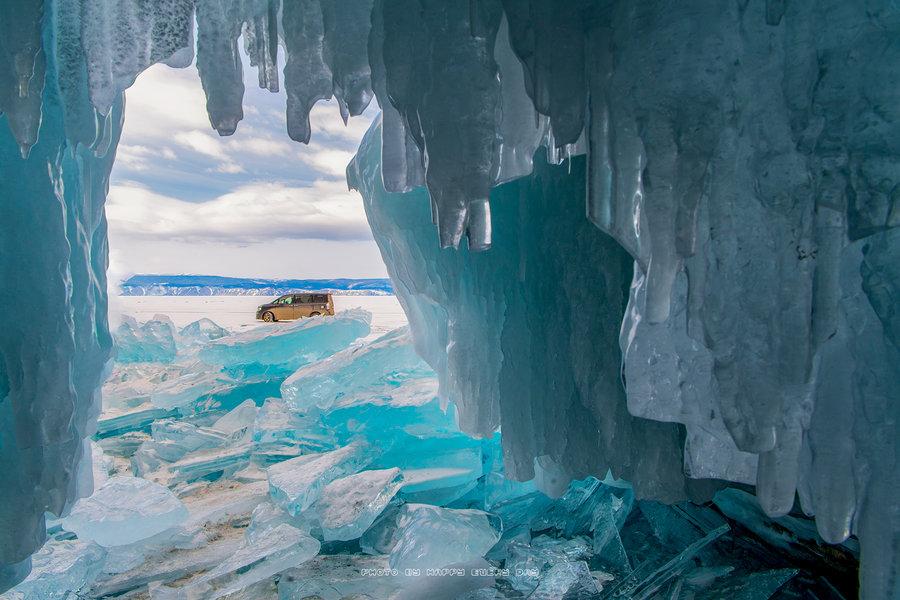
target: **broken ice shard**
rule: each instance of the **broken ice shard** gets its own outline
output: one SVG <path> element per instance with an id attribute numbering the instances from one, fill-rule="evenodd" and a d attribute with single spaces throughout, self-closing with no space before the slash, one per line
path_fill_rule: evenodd
<path id="1" fill-rule="evenodd" d="M 66 600 L 73 593 L 77 595 L 98 576 L 104 567 L 104 561 L 106 557 L 106 550 L 97 544 L 80 540 L 53 540 L 48 542 L 32 557 L 32 570 L 28 577 L 7 594 L 3 594 L 2 598 L 12 600 Z"/>
<path id="2" fill-rule="evenodd" d="M 246 332 L 231 335 L 214 341 L 200 351 L 200 358 L 210 363 L 224 365 L 230 372 L 241 372 L 244 376 L 262 372 L 292 371 L 300 366 L 332 354 L 346 347 L 355 340 L 368 334 L 370 329 L 371 315 L 359 308 L 340 312 L 332 317 L 313 317 L 280 326 L 273 333 L 272 326 L 262 326 Z"/>
<path id="3" fill-rule="evenodd" d="M 556 572 L 556 579 L 564 580 L 564 574 L 577 572 L 576 564 L 590 558 L 592 553 L 591 546 L 585 538 L 579 537 L 572 539 L 557 539 L 544 535 L 533 538 L 530 544 L 515 541 L 509 544 L 505 566 L 511 571 L 510 581 L 513 588 L 524 594 L 529 594 L 534 591 L 551 570 L 560 565 L 567 566 Z"/>
<path id="4" fill-rule="evenodd" d="M 589 598 L 596 597 L 600 591 L 590 571 L 588 564 L 584 561 L 569 562 L 564 561 L 553 565 L 549 570 L 544 573 L 538 585 L 528 598 L 535 600 L 554 600 L 562 598 Z"/>
<path id="5" fill-rule="evenodd" d="M 333 449 L 337 446 L 332 432 L 322 425 L 316 415 L 301 415 L 291 410 L 281 398 L 267 398 L 258 412 L 252 430 L 254 460 L 264 466 L 304 454 L 317 453 Z"/>
<path id="6" fill-rule="evenodd" d="M 372 460 L 372 449 L 361 443 L 355 442 L 347 446 L 328 452 L 309 454 L 275 464 L 267 469 L 267 474 L 271 495 L 274 502 L 292 515 L 297 515 L 311 506 L 318 498 L 324 486 L 338 477 L 355 472 Z"/>
<path id="7" fill-rule="evenodd" d="M 332 555 L 319 555 L 296 568 L 285 571 L 281 574 L 278 585 L 280 598 L 288 599 L 320 598 L 324 600 L 343 600 L 349 598 L 392 598 L 398 587 L 400 578 L 391 576 L 371 577 L 366 573 L 390 572 L 386 556 L 368 556 L 361 554 L 334 554 Z"/>
<path id="8" fill-rule="evenodd" d="M 203 575 L 188 582 L 182 587 L 159 586 L 151 588 L 151 599 L 156 600 L 189 600 L 195 598 L 213 599 L 228 597 L 278 573 L 301 564 L 318 554 L 320 543 L 303 531 L 286 524 L 281 524 L 267 532 L 266 536 L 253 542 L 247 541 L 232 555 Z"/>
<path id="9" fill-rule="evenodd" d="M 176 355 L 175 328 L 170 319 L 158 315 L 141 325 L 134 319 L 126 316 L 114 334 L 116 350 L 116 360 L 120 363 L 143 362 L 172 362 Z"/>
<path id="10" fill-rule="evenodd" d="M 218 325 L 210 319 L 206 318 L 202 318 L 187 325 L 179 331 L 179 345 L 186 348 L 196 347 L 231 334 L 228 330 Z"/>
<path id="11" fill-rule="evenodd" d="M 188 513 L 183 503 L 167 488 L 141 478 L 121 476 L 111 478 L 90 497 L 79 500 L 62 522 L 63 529 L 76 533 L 81 539 L 94 541 L 102 546 L 116 546 L 128 544 L 150 537 L 177 525 L 187 518 Z"/>
<path id="12" fill-rule="evenodd" d="M 362 399 L 377 395 L 391 396 L 393 390 L 403 384 L 406 380 L 434 376 L 433 370 L 415 353 L 408 327 L 403 327 L 392 331 L 363 346 L 342 351 L 324 360 L 305 366 L 286 379 L 282 386 L 282 397 L 296 409 L 305 410 L 314 407 L 327 409 L 337 402 L 344 404 L 352 404 L 356 398 Z"/>
<path id="13" fill-rule="evenodd" d="M 359 538 L 373 523 L 400 489 L 403 479 L 399 468 L 378 470 L 367 470 L 332 481 L 325 485 L 315 505 L 312 509 L 321 527 L 325 541 L 339 540 L 344 541 Z"/>

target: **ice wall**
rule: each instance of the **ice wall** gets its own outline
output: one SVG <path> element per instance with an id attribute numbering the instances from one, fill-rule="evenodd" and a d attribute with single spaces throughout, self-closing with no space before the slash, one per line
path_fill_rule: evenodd
<path id="1" fill-rule="evenodd" d="M 896 429 L 898 362 L 893 313 L 886 298 L 896 298 L 898 238 L 894 230 L 848 244 L 839 254 L 835 324 L 830 339 L 818 345 L 793 330 L 812 318 L 810 309 L 790 320 L 791 305 L 760 314 L 746 290 L 731 304 L 703 304 L 689 295 L 690 270 L 676 278 L 672 315 L 659 324 L 646 318 L 646 275 L 621 246 L 588 222 L 578 201 L 584 194 L 586 161 L 580 156 L 561 166 L 548 165 L 539 152 L 532 175 L 492 189 L 490 207 L 495 229 L 490 252 L 443 249 L 428 220 L 428 194 L 422 189 L 402 194 L 386 192 L 380 176 L 380 124 L 370 130 L 348 172 L 348 179 L 363 195 L 367 215 L 422 355 L 439 373 L 443 395 L 458 404 L 461 428 L 482 436 L 502 424 L 505 468 L 512 478 L 562 481 L 607 471 L 633 482 L 637 496 L 672 502 L 682 498 L 705 499 L 725 480 L 756 485 L 758 501 L 769 514 L 787 514 L 798 491 L 802 510 L 815 515 L 822 538 L 835 544 L 856 533 L 861 539 L 863 597 L 891 597 L 896 581 L 897 502 Z M 713 337 L 700 334 L 709 323 L 727 323 L 749 338 L 735 341 L 727 368 L 762 376 L 760 348 L 808 344 L 814 347 L 807 369 L 794 388 L 780 380 L 753 382 L 783 397 L 775 447 L 755 452 L 730 429 L 728 383 L 719 372 Z M 733 294 L 733 278 L 707 278 L 702 289 L 714 294 Z M 757 284 L 777 299 L 783 290 L 759 276 Z M 745 382 L 741 390 L 751 407 L 756 390 Z M 708 256 L 687 261 L 707 268 Z M 710 198 L 702 197 L 699 210 L 706 212 Z"/>
<path id="2" fill-rule="evenodd" d="M 40 3 L 15 2 L 5 5 L 0 68 L 0 178 L 0 279 L 3 283 L 0 289 L 0 472 L 4 473 L 0 494 L 0 588 L 4 589 L 29 573 L 30 555 L 44 543 L 44 512 L 60 515 L 68 510 L 76 498 L 92 492 L 89 435 L 93 432 L 100 409 L 98 388 L 112 346 L 107 324 L 106 280 L 107 240 L 103 202 L 123 116 L 121 99 L 115 99 L 105 117 L 82 103 L 83 113 L 68 111 L 66 102 L 77 94 L 87 94 L 86 84 L 63 79 L 71 57 L 59 52 L 59 32 L 69 25 L 64 14 L 45 6 L 42 29 Z"/>
<path id="3" fill-rule="evenodd" d="M 42 511 L 61 509 L 77 495 L 75 471 L 108 341 L 104 323 L 102 196 L 120 114 L 119 93 L 154 61 L 182 67 L 192 61 L 195 16 L 198 65 L 213 129 L 228 136 L 242 119 L 241 39 L 267 90 L 280 87 L 276 44 L 284 45 L 288 134 L 299 142 L 310 139 L 309 109 L 318 99 L 336 96 L 344 116 L 358 115 L 375 96 L 384 110 L 381 163 L 366 165 L 357 183 L 373 200 L 379 178 L 390 193 L 426 185 L 429 211 L 410 204 L 376 227 L 414 226 L 409 251 L 382 242 L 396 278 L 408 280 L 401 295 L 428 297 L 430 302 L 407 302 L 420 352 L 441 375 L 445 393 L 459 401 L 461 423 L 481 434 L 502 422 L 513 473 L 527 478 L 539 456 L 537 475 L 550 481 L 608 466 L 630 473 L 647 495 L 664 498 L 685 494 L 680 468 L 657 469 L 679 459 L 690 479 L 715 478 L 756 484 L 760 502 L 769 514 L 784 514 L 798 496 L 829 542 L 857 532 L 862 542 L 864 598 L 897 596 L 898 520 L 897 411 L 897 270 L 900 8 L 894 0 L 739 0 L 730 2 L 639 0 L 352 0 L 163 0 L 12 0 L 0 8 L 0 110 L 3 120 L 4 282 L 0 409 L 10 437 L 0 451 L 17 484 L 3 493 L 2 565 L 10 577 L 41 537 Z M 586 157 L 513 183 L 489 203 L 492 186 L 531 174 L 534 150 L 544 144 L 551 164 L 580 153 Z M 549 277 L 553 267 L 559 279 L 524 285 L 533 270 Z M 505 321 L 528 323 L 533 338 L 503 327 Z M 521 194 L 518 211 L 500 207 L 506 194 Z M 622 317 L 618 351 L 610 341 Z"/>

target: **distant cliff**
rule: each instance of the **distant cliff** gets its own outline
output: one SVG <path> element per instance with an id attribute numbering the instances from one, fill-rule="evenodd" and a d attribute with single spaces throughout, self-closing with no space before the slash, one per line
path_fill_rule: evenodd
<path id="1" fill-rule="evenodd" d="M 225 295 L 247 295 L 274 296 L 292 292 L 312 291 L 333 293 L 339 295 L 390 295 L 394 293 L 390 280 L 385 278 L 359 279 L 338 278 L 334 279 L 253 279 L 198 275 L 136 275 L 121 283 L 121 295 L 130 296 L 202 296 Z"/>

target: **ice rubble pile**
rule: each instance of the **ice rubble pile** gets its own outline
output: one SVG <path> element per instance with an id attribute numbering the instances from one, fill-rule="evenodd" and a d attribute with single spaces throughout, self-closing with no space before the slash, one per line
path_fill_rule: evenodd
<path id="1" fill-rule="evenodd" d="M 589 478 L 569 484 L 538 464 L 535 482 L 519 483 L 506 479 L 498 435 L 476 440 L 458 431 L 453 411 L 441 409 L 435 374 L 413 350 L 409 328 L 403 327 L 375 339 L 367 338 L 369 315 L 358 310 L 231 334 L 206 320 L 178 330 L 161 314 L 143 324 L 128 319 L 116 335 L 116 348 L 129 344 L 130 352 L 120 353 L 106 386 L 97 441 L 91 443 L 96 491 L 76 502 L 65 518 L 49 521 L 50 540 L 35 554 L 29 577 L 0 598 L 20 600 L 140 596 L 153 599 L 337 600 L 357 593 L 372 598 L 435 598 L 460 599 L 666 597 L 762 599 L 807 590 L 853 589 L 857 550 L 853 545 L 827 550 L 808 518 L 790 516 L 774 522 L 766 518 L 751 495 L 733 489 L 721 493 L 705 508 L 685 502 L 674 506 L 639 500 L 628 482 Z M 187 381 L 178 407 L 125 422 L 120 410 L 153 403 L 153 389 L 184 376 L 173 368 L 190 361 L 193 372 L 201 372 L 196 356 L 219 356 L 253 374 L 268 370 L 281 392 L 246 385 L 226 393 Z M 312 360 L 289 375 L 275 367 L 299 360 Z M 177 349 L 173 359 L 155 352 L 161 340 Z M 284 356 L 285 339 L 293 339 L 290 356 Z M 224 366 L 206 363 L 201 369 L 214 372 Z M 134 356 L 155 357 L 155 361 L 130 362 Z"/>
<path id="2" fill-rule="evenodd" d="M 900 8 L 893 0 L 646 1 L 462 0 L 170 0 L 153 4 L 136 0 L 14 0 L 3 5 L 4 38 L 0 44 L 0 111 L 7 125 L 2 136 L 3 278 L 0 379 L 1 463 L 11 482 L 0 493 L 3 578 L 21 578 L 41 541 L 44 510 L 58 514 L 89 489 L 81 466 L 97 408 L 95 391 L 111 346 L 105 323 L 106 230 L 101 209 L 121 122 L 121 91 L 155 61 L 183 67 L 193 59 L 196 14 L 197 62 L 213 127 L 226 136 L 242 118 L 241 39 L 265 89 L 280 87 L 276 46 L 283 45 L 288 134 L 299 142 L 310 140 L 309 109 L 319 99 L 335 96 L 345 116 L 359 114 L 375 95 L 383 109 L 382 161 L 368 169 L 393 193 L 427 185 L 429 210 L 398 211 L 394 220 L 419 234 L 389 252 L 395 278 L 413 311 L 415 342 L 458 407 L 465 430 L 485 434 L 502 422 L 513 476 L 527 479 L 535 459 L 557 464 L 563 478 L 609 464 L 619 476 L 633 473 L 642 495 L 674 500 L 690 485 L 672 465 L 681 459 L 690 478 L 753 482 L 768 514 L 784 514 L 797 493 L 828 542 L 859 534 L 866 566 L 862 596 L 883 599 L 897 595 L 897 380 L 898 89 Z M 585 183 L 571 194 L 545 190 L 546 202 L 503 217 L 489 200 L 492 186 L 532 173 L 532 154 L 543 145 L 551 162 L 583 153 L 569 177 Z M 514 237 L 521 257 L 493 272 L 491 258 L 439 255 L 424 221 L 436 223 L 441 246 L 496 247 L 500 235 Z M 561 370 L 543 365 L 543 350 L 507 323 L 525 323 L 569 345 Z M 624 259 L 634 262 L 626 307 L 613 297 Z M 509 418 L 507 391 L 525 389 L 527 411 Z M 566 390 L 562 410 L 530 390 Z M 584 232 L 581 199 L 591 223 L 619 246 Z M 610 373 L 621 359 L 626 389 L 588 366 Z M 473 286 L 472 270 L 491 271 L 496 281 Z M 556 271 L 529 268 L 526 253 L 541 264 L 546 253 Z M 608 342 L 621 321 L 621 353 Z M 442 265 L 430 270 L 412 261 L 421 255 Z M 390 223 L 373 218 L 384 245 Z M 32 303 L 24 310 L 17 294 L 27 291 Z"/>

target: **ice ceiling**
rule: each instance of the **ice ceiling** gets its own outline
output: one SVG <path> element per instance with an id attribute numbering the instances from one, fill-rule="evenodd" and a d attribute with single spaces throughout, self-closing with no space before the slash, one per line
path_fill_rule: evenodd
<path id="1" fill-rule="evenodd" d="M 149 64 L 188 65 L 196 57 L 212 126 L 223 136 L 234 132 L 242 117 L 241 39 L 259 74 L 260 87 L 280 87 L 276 56 L 283 45 L 288 135 L 299 142 L 310 140 L 308 113 L 315 101 L 335 96 L 346 116 L 359 115 L 376 96 L 383 110 L 380 142 L 373 131 L 351 171 L 411 322 L 418 349 L 440 375 L 444 394 L 458 403 L 463 428 L 484 435 L 502 424 L 509 471 L 520 480 L 551 471 L 562 479 L 609 468 L 646 496 L 672 501 L 714 486 L 714 479 L 754 484 L 760 504 L 771 515 L 785 514 L 798 499 L 829 543 L 857 534 L 861 544 L 861 596 L 897 598 L 900 537 L 897 442 L 900 371 L 898 297 L 900 269 L 900 5 L 890 0 L 641 0 L 157 0 L 7 0 L 0 10 L 0 106 L 6 125 L 0 139 L 0 279 L 0 470 L 0 582 L 18 580 L 44 538 L 44 512 L 62 514 L 92 487 L 85 454 L 98 409 L 98 386 L 112 346 L 106 323 L 106 236 L 103 204 L 123 113 L 122 93 Z M 532 158 L 542 145 L 551 164 L 570 158 L 567 177 L 536 175 L 518 188 L 494 187 L 532 174 Z M 402 200 L 424 183 L 431 211 L 403 210 Z"/>

